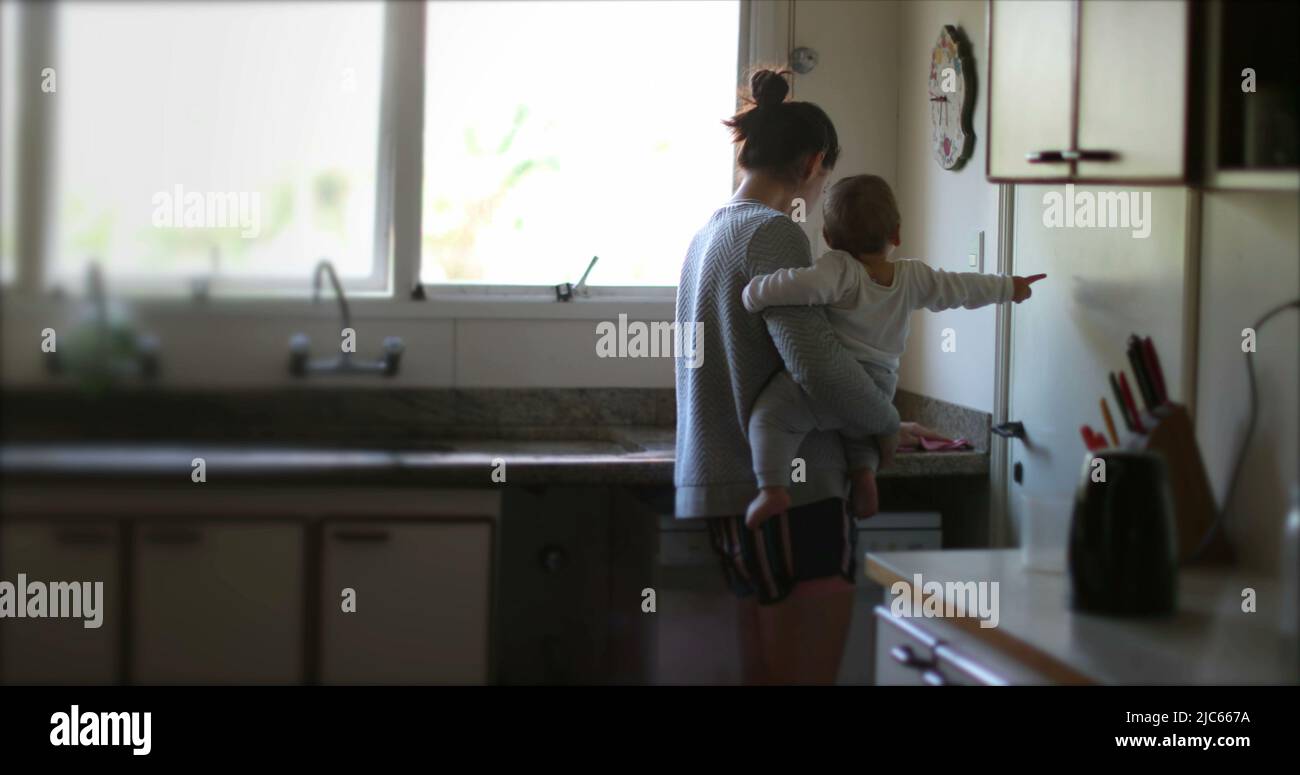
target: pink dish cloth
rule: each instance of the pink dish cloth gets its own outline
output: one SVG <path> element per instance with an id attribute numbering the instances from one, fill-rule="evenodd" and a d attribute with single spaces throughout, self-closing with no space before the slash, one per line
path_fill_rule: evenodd
<path id="1" fill-rule="evenodd" d="M 942 451 L 951 451 L 973 449 L 973 445 L 967 439 L 954 439 L 950 440 L 934 439 L 920 439 L 921 450 L 929 452 Z M 904 452 L 908 452 L 921 451 L 914 445 L 900 446 L 897 451 Z"/>

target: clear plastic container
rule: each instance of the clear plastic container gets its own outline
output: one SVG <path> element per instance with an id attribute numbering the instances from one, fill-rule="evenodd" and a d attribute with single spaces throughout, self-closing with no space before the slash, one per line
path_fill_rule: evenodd
<path id="1" fill-rule="evenodd" d="M 1071 494 L 1020 494 L 1016 496 L 1019 501 L 1018 511 L 1021 517 L 1021 548 L 1023 565 L 1029 570 L 1058 573 L 1066 572 L 1066 550 L 1075 497 Z"/>

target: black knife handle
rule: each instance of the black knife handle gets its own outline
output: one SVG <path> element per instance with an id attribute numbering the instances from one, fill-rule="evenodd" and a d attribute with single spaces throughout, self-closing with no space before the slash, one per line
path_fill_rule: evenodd
<path id="1" fill-rule="evenodd" d="M 1142 357 L 1139 344 L 1134 344 L 1136 337 L 1130 341 L 1127 351 L 1128 360 L 1134 372 L 1136 383 L 1144 405 L 1147 411 L 1151 411 L 1158 403 L 1155 396 L 1150 377 L 1147 373 Z"/>
<path id="2" fill-rule="evenodd" d="M 1123 397 L 1122 391 L 1115 373 L 1111 371 L 1108 375 L 1109 382 L 1120 414 L 1124 425 L 1131 432 L 1136 432 L 1136 427 L 1131 416 L 1127 405 Z"/>

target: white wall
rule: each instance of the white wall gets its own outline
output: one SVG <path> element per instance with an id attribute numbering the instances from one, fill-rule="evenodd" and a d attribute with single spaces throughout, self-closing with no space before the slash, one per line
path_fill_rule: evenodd
<path id="1" fill-rule="evenodd" d="M 897 50 L 898 4 L 893 2 L 844 2 L 840 0 L 796 0 L 794 45 L 810 47 L 819 53 L 819 63 L 811 73 L 795 76 L 794 99 L 816 103 L 832 118 L 843 152 L 831 180 L 863 173 L 878 174 L 895 186 L 897 181 Z M 827 248 L 821 237 L 822 221 L 820 205 L 810 212 L 806 227 L 815 256 Z"/>
<path id="2" fill-rule="evenodd" d="M 617 322 L 620 312 L 635 320 L 672 320 L 672 303 L 575 302 L 569 305 L 543 301 L 516 305 L 511 313 L 502 302 L 423 302 L 354 304 L 352 318 L 358 358 L 378 358 L 385 336 L 402 337 L 405 347 L 400 373 L 392 378 L 369 376 L 293 378 L 288 371 L 288 341 L 295 332 L 309 335 L 314 358 L 338 352 L 341 330 L 333 300 L 315 306 L 299 301 L 271 306 L 244 303 L 198 311 L 186 303 L 152 305 L 136 314 L 137 329 L 159 336 L 161 379 L 165 385 L 184 388 L 242 388 L 305 385 L 316 389 L 342 385 L 375 389 L 393 387 L 671 387 L 674 383 L 673 358 L 601 358 L 597 356 L 598 324 L 603 321 Z M 0 361 L 4 385 L 40 386 L 51 384 L 45 370 L 46 355 L 41 351 L 42 328 L 55 328 L 62 348 L 81 314 L 72 304 L 5 303 Z"/>
<path id="3" fill-rule="evenodd" d="M 1300 296 L 1300 237 L 1297 232 L 1300 197 L 1296 193 L 1206 192 L 1202 201 L 1201 285 L 1198 343 L 1197 435 L 1216 497 L 1221 503 L 1247 420 L 1248 392 L 1241 332 L 1274 305 Z M 1297 402 L 1300 398 L 1300 313 L 1287 310 L 1259 330 L 1254 361 L 1258 386 L 1259 420 L 1229 515 L 1229 531 L 1248 565 L 1268 572 L 1278 568 L 1281 528 L 1287 508 L 1288 488 L 1296 482 L 1300 466 L 1297 449 L 1300 433 Z"/>
<path id="4" fill-rule="evenodd" d="M 965 272 L 974 271 L 966 260 L 979 231 L 985 232 L 985 272 L 996 271 L 997 241 L 997 186 L 985 181 L 985 148 L 987 57 L 985 4 L 976 0 L 945 0 L 941 2 L 905 2 L 899 6 L 897 81 L 898 85 L 897 176 L 895 191 L 902 217 L 901 244 L 895 256 L 924 259 L 933 268 Z M 941 313 L 919 312 L 913 316 L 910 338 L 899 369 L 899 388 L 988 412 L 993 410 L 995 322 L 995 307 L 976 310 L 954 310 Z M 959 171 L 943 170 L 932 157 L 928 78 L 930 55 L 944 24 L 957 25 L 967 36 L 977 68 L 973 125 L 975 136 L 972 156 Z M 941 346 L 944 328 L 956 331 L 956 352 L 944 352 Z"/>

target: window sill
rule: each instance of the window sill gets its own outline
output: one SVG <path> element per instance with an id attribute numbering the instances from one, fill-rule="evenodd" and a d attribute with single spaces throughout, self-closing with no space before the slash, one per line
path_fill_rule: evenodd
<path id="1" fill-rule="evenodd" d="M 424 300 L 377 299 L 348 295 L 348 305 L 354 320 L 389 320 L 412 319 L 445 320 L 464 319 L 493 320 L 616 320 L 622 314 L 633 320 L 673 320 L 675 313 L 675 297 L 671 294 L 579 297 L 567 302 L 558 302 L 553 297 L 455 293 L 443 294 L 433 292 Z M 215 298 L 200 302 L 179 298 L 134 299 L 115 297 L 114 302 L 121 302 L 142 317 L 179 320 L 230 317 L 336 319 L 340 313 L 333 293 L 326 293 L 314 304 L 310 298 Z M 11 297 L 6 299 L 6 318 L 48 314 L 52 307 L 71 306 L 80 303 L 71 299 L 31 301 Z"/>

